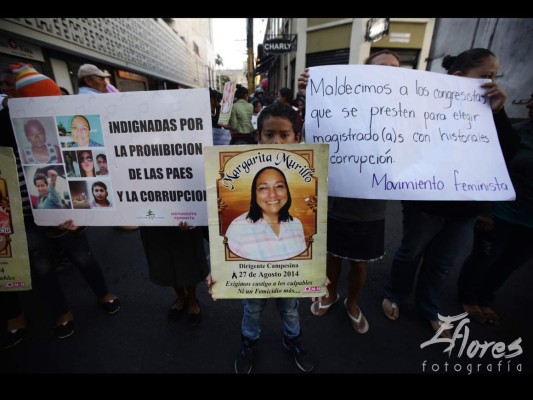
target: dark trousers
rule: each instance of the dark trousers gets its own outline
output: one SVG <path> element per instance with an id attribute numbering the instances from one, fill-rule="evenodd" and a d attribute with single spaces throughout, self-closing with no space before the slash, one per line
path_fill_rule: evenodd
<path id="1" fill-rule="evenodd" d="M 465 304 L 476 304 L 484 306 L 488 306 L 494 301 L 496 292 L 515 270 L 533 258 L 533 229 L 505 221 L 494 216 L 494 226 L 491 232 L 474 231 L 474 245 L 471 253 L 465 261 L 458 280 L 458 286 L 459 300 Z"/>
<path id="2" fill-rule="evenodd" d="M 25 217 L 25 225 L 28 242 L 32 280 L 36 288 L 50 308 L 55 318 L 65 313 L 69 310 L 63 291 L 60 286 L 56 270 L 57 264 L 55 255 L 60 249 L 79 270 L 84 278 L 90 286 L 98 299 L 106 295 L 108 290 L 101 268 L 91 252 L 85 231 L 77 232 L 61 232 L 54 228 L 38 226 L 34 223 L 31 217 Z"/>
<path id="3" fill-rule="evenodd" d="M 21 310 L 17 292 L 0 292 L 0 307 L 1 319 L 6 321 L 14 318 L 20 315 L 22 312 Z"/>

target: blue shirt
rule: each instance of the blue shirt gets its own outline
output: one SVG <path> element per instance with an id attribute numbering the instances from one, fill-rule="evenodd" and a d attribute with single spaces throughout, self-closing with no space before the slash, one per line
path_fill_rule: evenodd
<path id="1" fill-rule="evenodd" d="M 44 196 L 38 196 L 37 209 L 62 209 L 63 207 L 61 203 L 61 200 L 54 186 L 49 185 L 48 189 L 48 193 Z"/>
<path id="2" fill-rule="evenodd" d="M 79 90 L 78 94 L 105 94 L 95 89 L 91 88 L 87 86 L 83 86 L 79 88 Z"/>
<path id="3" fill-rule="evenodd" d="M 103 145 L 90 139 L 88 147 L 102 147 Z M 73 148 L 80 147 L 77 143 L 73 142 L 70 147 Z"/>

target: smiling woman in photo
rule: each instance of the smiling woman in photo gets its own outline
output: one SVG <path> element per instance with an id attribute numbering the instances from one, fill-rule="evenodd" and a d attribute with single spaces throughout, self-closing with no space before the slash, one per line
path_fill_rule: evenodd
<path id="1" fill-rule="evenodd" d="M 89 121 L 85 116 L 81 115 L 76 115 L 72 118 L 71 125 L 71 136 L 74 142 L 71 147 L 101 147 L 101 144 L 91 139 L 91 127 Z"/>
<path id="2" fill-rule="evenodd" d="M 251 188 L 250 210 L 236 218 L 230 225 L 226 233 L 228 240 L 228 245 L 231 251 L 241 257 L 261 261 L 270 261 L 288 259 L 296 256 L 306 250 L 306 243 L 302 224 L 299 219 L 290 215 L 289 211 L 292 201 L 286 178 L 282 171 L 274 167 L 264 167 L 255 176 Z"/>

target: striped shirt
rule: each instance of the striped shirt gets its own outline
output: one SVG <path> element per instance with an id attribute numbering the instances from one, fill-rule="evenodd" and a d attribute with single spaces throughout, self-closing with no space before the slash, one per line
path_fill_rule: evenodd
<path id="1" fill-rule="evenodd" d="M 19 185 L 21 197 L 23 214 L 25 216 L 32 216 L 31 205 L 27 188 L 26 182 L 24 177 L 23 168 L 20 159 L 18 151 L 14 152 L 16 158 L 17 170 Z"/>
<path id="2" fill-rule="evenodd" d="M 279 236 L 275 234 L 271 227 L 262 218 L 255 223 L 246 218 L 247 214 L 246 212 L 235 219 L 230 225 L 226 233 L 229 249 L 234 253 L 241 257 L 253 260 L 266 261 L 284 260 L 297 256 L 307 248 L 302 223 L 298 219 L 293 217 L 293 221 L 280 223 L 280 231 Z"/>
<path id="3" fill-rule="evenodd" d="M 46 144 L 49 154 L 49 158 L 47 161 L 41 162 L 36 160 L 33 156 L 32 147 L 30 146 L 25 148 L 25 157 L 27 161 L 27 163 L 34 164 L 54 164 L 59 163 L 59 160 L 58 155 L 56 151 L 56 147 L 54 145 L 50 144 Z"/>

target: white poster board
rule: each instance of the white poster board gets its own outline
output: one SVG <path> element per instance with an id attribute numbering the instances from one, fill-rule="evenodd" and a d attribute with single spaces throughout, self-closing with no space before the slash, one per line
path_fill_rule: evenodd
<path id="1" fill-rule="evenodd" d="M 329 170 L 329 195 L 334 196 L 356 198 L 422 200 L 514 200 L 515 194 L 502 155 L 488 99 L 483 96 L 484 90 L 479 86 L 487 80 L 460 77 L 394 67 L 361 65 L 310 67 L 306 101 L 305 135 L 307 143 L 330 143 Z"/>
<path id="2" fill-rule="evenodd" d="M 58 225 L 70 217 L 79 225 L 178 225 L 182 220 L 192 225 L 207 225 L 207 214 L 203 146 L 212 145 L 212 130 L 208 89 L 183 89 L 177 90 L 11 99 L 10 113 L 22 161 L 36 223 L 40 225 Z M 43 158 L 35 151 L 25 128 L 30 120 L 34 130 L 45 129 L 43 137 L 49 149 L 50 159 Z M 41 179 L 34 183 L 35 176 L 47 178 L 48 194 L 39 192 Z M 102 192 L 103 182 L 107 198 L 97 203 L 98 187 Z M 55 185 L 52 190 L 51 176 L 56 174 Z M 90 140 L 84 141 L 84 134 L 89 135 Z M 42 200 L 53 192 L 52 198 Z M 106 170 L 102 160 L 106 161 Z"/>
<path id="3" fill-rule="evenodd" d="M 303 144 L 273 145 L 258 145 L 223 146 L 205 147 L 208 201 L 211 271 L 213 280 L 212 295 L 215 299 L 230 298 L 311 297 L 322 296 L 325 292 L 326 267 L 328 146 Z M 278 214 L 280 219 L 277 234 L 264 219 L 265 213 Z M 275 194 L 271 180 L 270 185 L 264 175 L 274 176 Z"/>
<path id="4" fill-rule="evenodd" d="M 224 84 L 223 96 L 219 118 L 218 123 L 222 125 L 228 125 L 231 114 L 231 111 L 233 103 L 236 87 L 236 83 L 229 81 Z"/>

